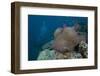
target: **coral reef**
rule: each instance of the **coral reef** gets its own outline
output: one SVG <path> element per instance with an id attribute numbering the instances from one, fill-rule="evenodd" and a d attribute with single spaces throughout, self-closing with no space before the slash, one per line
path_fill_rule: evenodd
<path id="1" fill-rule="evenodd" d="M 87 43 L 86 43 L 83 41 L 81 41 L 79 47 L 79 52 L 82 54 L 83 58 L 87 58 L 88 54 L 88 47 Z"/>
<path id="2" fill-rule="evenodd" d="M 54 59 L 78 59 L 78 58 L 87 58 L 88 55 L 87 50 L 89 48 L 87 47 L 87 43 L 85 43 L 84 41 L 81 41 L 79 45 L 79 49 L 78 52 L 75 51 L 71 51 L 71 52 L 65 52 L 65 53 L 62 53 L 55 50 L 54 50 L 51 48 L 51 43 L 53 43 L 53 40 L 49 42 L 44 45 L 45 46 L 45 48 L 43 47 L 43 51 L 40 52 L 39 56 L 38 56 L 37 60 L 54 60 Z M 48 47 L 46 48 L 46 46 Z M 47 45 L 48 45 L 48 46 Z"/>
<path id="3" fill-rule="evenodd" d="M 53 50 L 45 49 L 41 52 L 40 53 L 37 59 L 38 60 L 51 60 L 56 59 L 55 51 Z"/>
<path id="4" fill-rule="evenodd" d="M 39 55 L 37 59 L 38 60 L 46 60 L 61 59 L 72 59 L 83 58 L 87 58 L 88 56 L 88 46 L 86 42 L 86 38 L 85 35 L 83 35 L 82 31 L 80 36 L 79 32 L 78 29 L 79 29 L 79 25 L 77 25 L 73 27 L 67 27 L 65 24 L 63 28 L 57 28 L 54 33 L 54 40 L 52 40 L 49 42 L 48 42 L 42 46 L 42 50 Z M 77 50 L 76 48 L 77 45 Z"/>

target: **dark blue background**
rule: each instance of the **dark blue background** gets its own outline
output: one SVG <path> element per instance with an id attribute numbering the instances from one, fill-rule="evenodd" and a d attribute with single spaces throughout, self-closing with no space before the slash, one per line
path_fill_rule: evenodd
<path id="1" fill-rule="evenodd" d="M 87 26 L 88 20 L 88 18 L 86 17 L 76 17 L 62 16 L 54 16 L 40 15 L 28 15 L 28 60 L 36 60 L 38 55 L 41 50 L 41 46 L 44 46 L 42 45 L 53 39 L 53 34 L 56 28 L 64 26 L 62 25 L 65 24 L 68 26 L 74 26 L 74 24 L 78 23 L 82 26 Z"/>

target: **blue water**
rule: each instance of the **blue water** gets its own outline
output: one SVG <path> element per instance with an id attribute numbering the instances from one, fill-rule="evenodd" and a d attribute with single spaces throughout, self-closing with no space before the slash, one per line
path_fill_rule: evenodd
<path id="1" fill-rule="evenodd" d="M 87 28 L 88 22 L 88 18 L 86 17 L 79 17 L 63 16 L 55 16 L 39 15 L 28 15 L 28 60 L 36 60 L 41 50 L 41 48 L 44 44 L 53 39 L 53 34 L 56 28 L 64 26 L 62 25 L 65 24 L 70 27 L 75 25 L 77 23 L 81 25 L 82 26 L 86 26 Z M 80 30 L 82 31 L 82 30 L 86 32 L 88 31 L 85 29 Z"/>

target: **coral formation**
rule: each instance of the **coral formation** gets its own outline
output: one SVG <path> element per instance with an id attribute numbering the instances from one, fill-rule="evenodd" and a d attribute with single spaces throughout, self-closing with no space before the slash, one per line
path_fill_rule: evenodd
<path id="1" fill-rule="evenodd" d="M 40 53 L 37 59 L 38 60 L 51 60 L 56 59 L 55 51 L 53 50 L 45 49 L 41 52 Z"/>
<path id="2" fill-rule="evenodd" d="M 88 54 L 88 50 L 87 52 L 88 49 L 88 47 L 87 43 L 86 43 L 83 41 L 81 41 L 79 47 L 79 52 L 82 54 L 83 58 L 87 58 Z"/>
<path id="3" fill-rule="evenodd" d="M 81 41 L 79 45 L 79 49 L 78 52 L 74 51 L 63 53 L 57 52 L 59 51 L 54 50 L 50 47 L 49 46 L 52 46 L 50 45 L 49 44 L 51 43 L 48 43 L 48 47 L 47 49 L 43 48 L 45 49 L 41 52 L 40 53 L 37 59 L 38 60 L 48 60 L 61 59 L 72 59 L 83 58 L 87 58 L 88 54 L 87 51 L 88 47 L 87 49 L 87 43 L 86 43 L 83 41 Z M 47 45 L 47 44 L 46 43 L 46 45 Z"/>
<path id="4" fill-rule="evenodd" d="M 79 30 L 79 25 L 77 25 L 73 27 L 67 27 L 65 24 L 63 28 L 57 28 L 54 33 L 54 40 L 52 40 L 49 42 L 43 45 L 42 48 L 43 51 L 41 51 L 37 59 L 38 60 L 46 60 L 61 59 L 72 59 L 83 58 L 87 58 L 88 56 L 88 47 L 86 41 L 85 35 L 80 34 L 82 35 L 77 34 L 79 33 L 78 28 Z M 77 45 L 77 49 L 75 51 L 75 48 Z"/>

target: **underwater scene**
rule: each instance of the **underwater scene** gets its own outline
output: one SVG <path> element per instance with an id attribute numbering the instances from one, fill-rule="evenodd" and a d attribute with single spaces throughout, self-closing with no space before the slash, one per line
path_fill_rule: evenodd
<path id="1" fill-rule="evenodd" d="M 60 16 L 44 15 L 33 15 L 29 14 L 28 17 L 28 59 L 29 61 L 36 60 L 49 60 L 66 59 L 73 59 L 88 58 L 88 17 L 82 17 L 66 16 Z"/>

